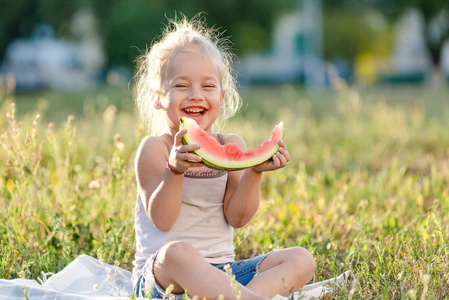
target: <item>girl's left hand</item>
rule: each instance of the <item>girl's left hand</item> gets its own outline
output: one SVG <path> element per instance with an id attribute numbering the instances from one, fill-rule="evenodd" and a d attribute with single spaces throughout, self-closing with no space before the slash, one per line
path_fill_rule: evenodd
<path id="1" fill-rule="evenodd" d="M 279 144 L 280 148 L 279 148 L 277 153 L 270 159 L 260 164 L 253 167 L 251 168 L 255 171 L 260 173 L 266 171 L 270 171 L 282 168 L 286 166 L 290 159 L 290 155 L 287 149 L 287 145 L 286 144 L 283 140 L 279 140 L 278 144 Z"/>

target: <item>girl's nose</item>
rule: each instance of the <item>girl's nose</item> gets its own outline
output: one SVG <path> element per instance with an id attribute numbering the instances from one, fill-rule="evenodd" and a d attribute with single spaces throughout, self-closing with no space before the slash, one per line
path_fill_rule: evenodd
<path id="1" fill-rule="evenodd" d="M 189 100 L 195 100 L 197 101 L 204 100 L 204 97 L 202 93 L 200 88 L 192 87 L 191 92 L 190 90 Z"/>

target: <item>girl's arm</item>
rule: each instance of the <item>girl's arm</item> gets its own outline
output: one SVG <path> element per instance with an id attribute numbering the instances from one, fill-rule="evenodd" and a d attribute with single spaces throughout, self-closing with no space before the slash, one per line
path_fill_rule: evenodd
<path id="1" fill-rule="evenodd" d="M 144 138 L 141 143 L 137 152 L 135 163 L 137 182 L 139 189 L 140 197 L 143 202 L 148 217 L 155 227 L 162 231 L 168 231 L 177 219 L 181 203 L 183 179 L 183 175 L 178 175 L 171 171 L 167 166 L 167 161 L 169 161 L 171 168 L 178 172 L 183 172 L 190 167 L 196 166 L 200 166 L 199 157 L 190 153 L 196 146 L 190 145 L 182 145 L 181 139 L 185 132 L 179 132 L 175 137 L 176 142 L 169 157 L 165 143 L 159 138 L 151 136 Z"/>
<path id="2" fill-rule="evenodd" d="M 279 142 L 280 148 L 278 152 L 269 160 L 259 165 L 246 169 L 229 173 L 227 188 L 224 201 L 224 214 L 229 224 L 235 228 L 239 228 L 247 224 L 257 211 L 260 199 L 260 185 L 263 172 L 283 168 L 288 162 L 290 158 L 285 142 L 281 140 Z M 235 143 L 241 150 L 246 150 L 246 146 L 242 138 L 235 135 L 227 136 L 227 143 Z"/>

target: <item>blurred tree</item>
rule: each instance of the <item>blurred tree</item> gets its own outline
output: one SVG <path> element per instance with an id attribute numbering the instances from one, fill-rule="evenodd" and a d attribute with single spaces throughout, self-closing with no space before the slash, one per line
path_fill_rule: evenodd
<path id="1" fill-rule="evenodd" d="M 23 31 L 30 32 L 29 26 L 34 22 L 34 17 L 35 5 L 27 0 L 7 1 L 9 0 L 0 0 L 0 7 L 3 7 L 0 11 L 0 58 L 3 58 L 6 50 L 6 47 L 13 38 L 19 36 L 23 35 Z"/>
<path id="2" fill-rule="evenodd" d="M 177 15 L 183 14 L 190 18 L 202 12 L 209 26 L 214 26 L 225 32 L 225 36 L 230 36 L 231 41 L 235 44 L 235 51 L 240 54 L 253 50 L 260 50 L 268 48 L 271 36 L 271 29 L 278 16 L 284 11 L 295 7 L 297 1 L 291 0 L 272 1 L 266 0 L 252 0 L 244 1 L 234 0 L 220 1 L 198 0 L 155 0 L 151 1 L 137 0 L 97 0 L 92 3 L 100 21 L 107 53 L 110 64 L 120 64 L 131 65 L 141 49 L 145 50 L 161 33 L 161 28 L 168 23 L 167 18 L 173 18 Z"/>
<path id="3" fill-rule="evenodd" d="M 323 24 L 324 46 L 324 56 L 328 59 L 335 59 L 342 58 L 352 60 L 356 57 L 358 53 L 366 51 L 371 51 L 383 53 L 388 53 L 391 49 L 391 37 L 388 33 L 389 29 L 386 23 L 379 16 L 375 11 L 370 10 L 365 7 L 359 7 L 357 8 L 345 9 L 326 8 L 324 12 Z"/>
<path id="4" fill-rule="evenodd" d="M 0 58 L 4 57 L 6 46 L 16 37 L 29 37 L 35 25 L 41 23 L 47 23 L 55 29 L 57 37 L 72 37 L 71 26 L 72 17 L 76 11 L 84 7 L 89 6 L 98 18 L 100 33 L 104 43 L 109 65 L 123 64 L 131 68 L 137 55 L 148 46 L 157 38 L 168 18 L 174 18 L 176 14 L 184 13 L 189 19 L 202 11 L 210 26 L 214 25 L 226 31 L 225 35 L 231 37 L 231 41 L 235 44 L 235 51 L 240 54 L 248 51 L 267 49 L 270 42 L 272 25 L 283 11 L 294 8 L 297 4 L 295 0 L 250 0 L 246 1 L 234 0 L 219 1 L 197 0 L 100 0 L 93 1 L 85 0 L 0 0 Z"/>
<path id="5" fill-rule="evenodd" d="M 374 60 L 386 57 L 392 52 L 392 40 L 391 29 L 383 16 L 369 5 L 362 1 L 348 0 L 323 0 L 323 53 L 325 60 L 333 62 L 343 61 L 348 63 L 349 72 L 355 68 L 354 63 L 358 61 L 360 56 L 367 57 Z"/>
<path id="6" fill-rule="evenodd" d="M 7 46 L 14 38 L 29 38 L 37 24 L 46 23 L 56 30 L 57 36 L 61 38 L 71 37 L 71 17 L 76 10 L 86 5 L 90 1 L 86 0 L 69 0 L 65 1 L 53 0 L 0 0 L 0 60 L 4 57 Z"/>
<path id="7" fill-rule="evenodd" d="M 379 10 L 393 22 L 397 20 L 405 13 L 411 9 L 415 9 L 421 13 L 423 22 L 422 25 L 423 35 L 425 39 L 426 45 L 434 67 L 434 78 L 436 82 L 441 81 L 442 72 L 442 68 L 441 64 L 442 60 L 442 52 L 444 44 L 449 38 L 449 0 L 365 0 Z"/>

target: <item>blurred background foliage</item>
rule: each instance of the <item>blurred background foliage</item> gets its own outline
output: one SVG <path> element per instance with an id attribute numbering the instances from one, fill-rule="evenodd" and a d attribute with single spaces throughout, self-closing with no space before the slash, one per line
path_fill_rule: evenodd
<path id="1" fill-rule="evenodd" d="M 449 37 L 449 24 L 448 26 L 449 14 L 447 11 L 449 8 L 449 1 L 445 0 L 396 0 L 392 1 L 386 0 L 370 0 L 374 4 L 374 8 L 379 10 L 389 20 L 394 22 L 404 14 L 408 9 L 412 8 L 416 9 L 420 12 L 423 19 L 423 33 L 427 47 L 434 65 L 439 65 L 441 61 L 442 48 Z M 441 22 L 445 22 L 445 29 L 441 30 L 433 30 L 436 25 Z M 445 10 L 446 10 L 445 14 L 440 14 Z"/>
<path id="2" fill-rule="evenodd" d="M 55 0 L 25 0 L 9 1 L 1 0 L 3 8 L 0 13 L 0 56 L 4 57 L 6 45 L 14 38 L 30 36 L 35 24 L 46 23 L 57 29 L 56 35 L 60 37 L 73 38 L 70 27 L 73 15 L 78 9 L 88 8 L 92 9 L 98 20 L 100 34 L 103 40 L 109 65 L 119 64 L 132 65 L 140 50 L 144 50 L 160 33 L 168 18 L 173 18 L 181 13 L 191 18 L 199 12 L 204 12 L 209 25 L 213 25 L 226 31 L 226 35 L 232 36 L 232 41 L 239 47 L 235 49 L 240 54 L 250 50 L 260 50 L 268 47 L 270 40 L 270 30 L 277 16 L 284 11 L 295 8 L 295 1 L 288 0 L 274 1 L 257 0 L 243 1 L 213 1 L 197 0 L 167 1 L 155 0 L 151 1 L 137 0 L 100 0 L 96 1 L 78 0 L 59 1 Z"/>
<path id="3" fill-rule="evenodd" d="M 233 0 L 224 1 L 184 0 L 177 1 L 171 0 L 98 0 L 94 1 L 84 0 L 0 0 L 1 5 L 0 16 L 0 58 L 4 58 L 6 46 L 14 39 L 20 37 L 29 37 L 37 24 L 43 23 L 48 24 L 57 30 L 56 35 L 60 38 L 73 38 L 71 27 L 72 17 L 76 11 L 87 8 L 92 10 L 97 19 L 107 58 L 107 65 L 121 65 L 132 66 L 134 61 L 140 50 L 144 50 L 160 34 L 160 30 L 167 21 L 167 17 L 172 18 L 182 13 L 189 17 L 204 11 L 208 24 L 224 29 L 235 45 L 235 53 L 239 56 L 252 51 L 268 51 L 274 22 L 284 13 L 300 8 L 303 1 L 293 0 L 249 0 L 245 1 Z M 425 23 L 424 34 L 435 63 L 439 60 L 442 46 L 449 34 L 449 29 L 442 32 L 436 37 L 429 29 L 436 16 L 443 10 L 449 8 L 449 0 L 365 0 L 361 1 L 349 0 L 322 0 L 323 11 L 324 59 L 335 58 L 353 60 L 357 53 L 366 49 L 377 49 L 381 52 L 391 50 L 391 24 L 410 8 L 416 8 L 422 13 Z"/>

